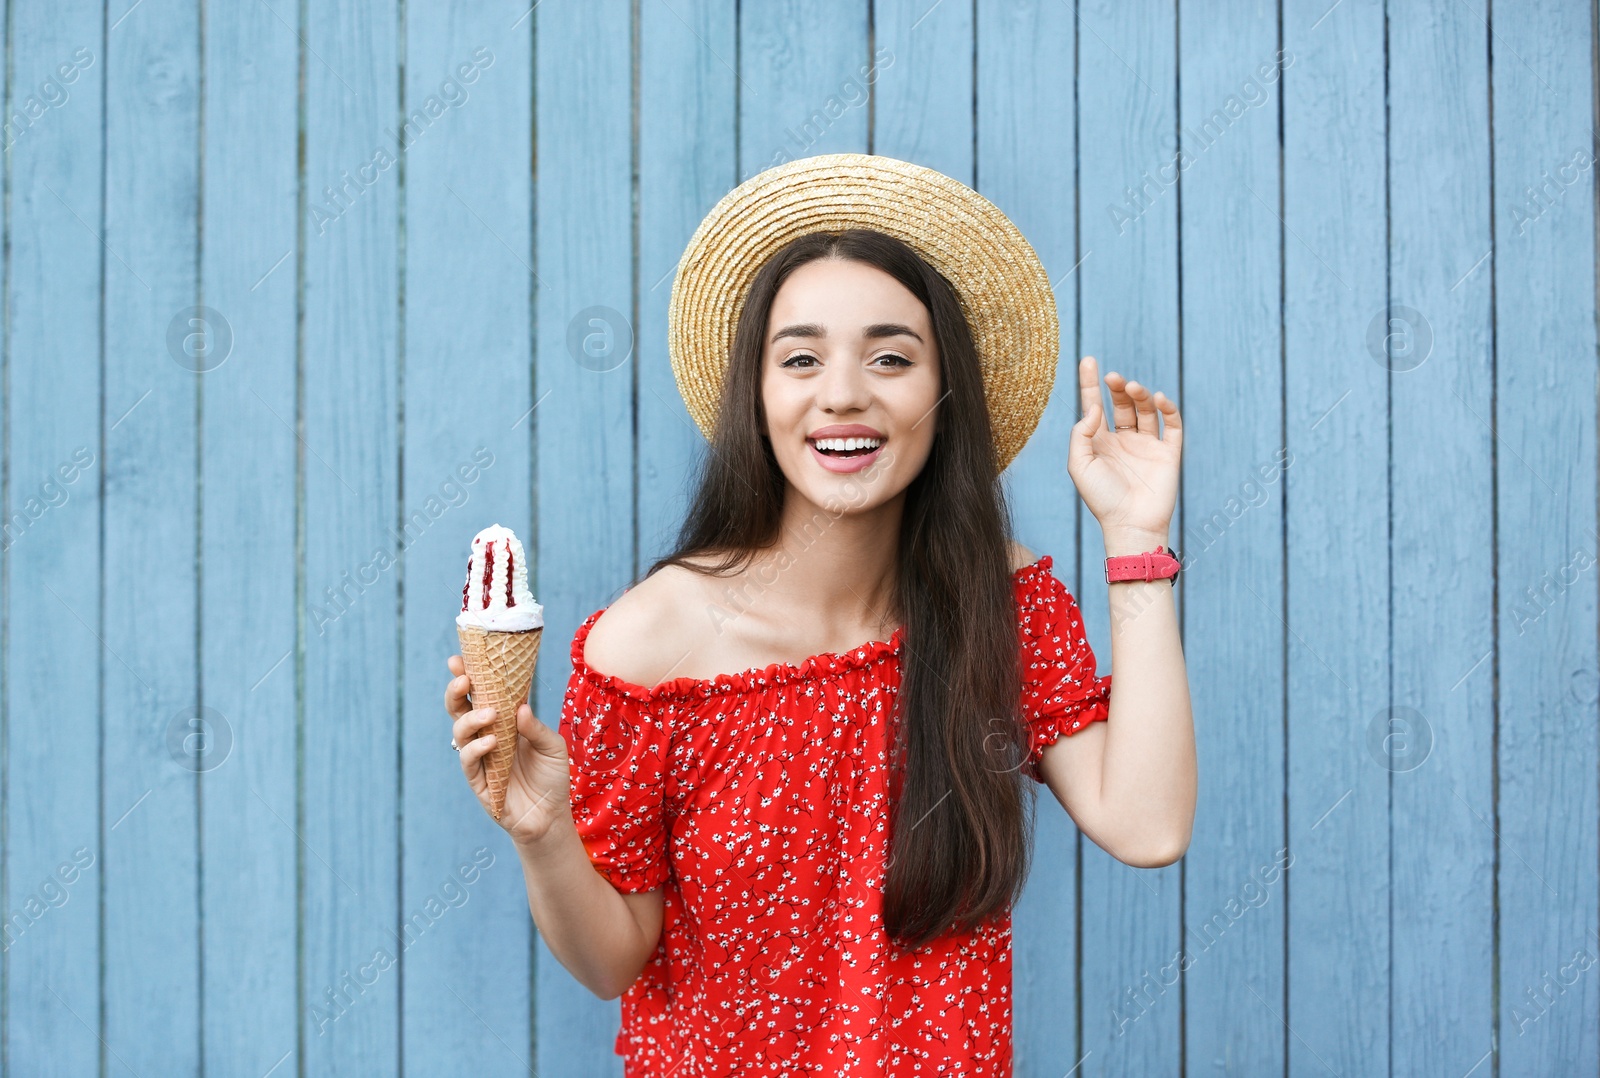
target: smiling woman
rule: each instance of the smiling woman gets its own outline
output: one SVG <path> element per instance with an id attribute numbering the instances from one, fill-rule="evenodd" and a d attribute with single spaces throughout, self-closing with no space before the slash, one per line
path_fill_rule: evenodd
<path id="1" fill-rule="evenodd" d="M 782 470 L 814 505 L 828 499 L 817 468 L 836 475 L 861 472 L 878 462 L 893 441 L 894 457 L 884 460 L 889 487 L 904 487 L 926 462 L 936 430 L 941 378 L 939 356 L 927 308 L 910 289 L 874 264 L 834 254 L 798 265 L 774 297 L 768 321 L 778 327 L 765 342 L 762 363 L 763 431 Z M 872 422 L 818 422 L 821 418 L 867 416 Z M 808 310 L 826 312 L 826 321 L 800 321 Z"/>
<path id="2" fill-rule="evenodd" d="M 983 379 L 969 324 L 953 286 L 908 243 L 874 229 L 804 234 L 777 252 L 756 275 L 742 308 L 711 457 L 677 549 L 652 567 L 695 567 L 690 558 L 722 556 L 710 575 L 745 574 L 769 562 L 805 567 L 769 589 L 750 635 L 774 641 L 805 626 L 904 626 L 904 647 L 913 657 L 900 692 L 901 736 L 892 749 L 905 778 L 888 808 L 918 825 L 894 828 L 895 866 L 884 880 L 883 917 L 886 933 L 911 951 L 962 921 L 969 927 L 1009 907 L 1026 877 L 1025 788 L 1014 768 L 993 765 L 997 728 L 1020 747 L 1017 619 L 1008 584 L 1009 514 L 999 485 Z M 841 473 L 851 473 L 864 491 L 830 526 L 824 541 L 800 546 L 807 523 L 840 502 Z M 863 436 L 880 440 L 877 448 L 855 457 L 828 455 L 816 442 L 837 435 L 859 450 Z M 743 488 L 762 492 L 756 499 L 717 496 Z M 959 624 L 945 616 L 951 608 L 968 612 Z M 974 714 L 994 717 L 986 724 L 964 718 Z"/>
<path id="3" fill-rule="evenodd" d="M 1000 1073 L 1009 1061 L 1009 913 L 1026 879 L 1032 797 L 1043 747 L 1106 718 L 1109 689 L 1048 559 L 1016 561 L 979 356 L 957 292 L 909 243 L 873 229 L 804 234 L 768 259 L 745 295 L 710 452 L 677 547 L 579 632 L 561 730 L 572 750 L 574 821 L 595 866 L 623 894 L 663 894 L 646 916 L 664 944 L 630 980 L 617 1048 L 632 1061 L 652 1058 L 653 1044 L 681 1044 L 698 1059 L 732 1061 L 758 1049 L 746 1039 L 775 1022 L 782 1035 L 762 1041 L 773 1062 L 807 1060 L 850 1074 L 850 1056 L 884 1067 L 919 1058 L 969 1074 Z M 758 596 L 733 619 L 704 619 L 723 593 L 751 594 Z M 960 1054 L 916 1056 L 905 1045 L 964 1044 Z M 719 959 L 681 966 L 671 956 L 710 949 Z M 723 1024 L 721 1006 L 748 1012 L 736 1027 Z M 869 1002 L 863 1010 L 830 1007 L 846 997 Z M 931 1007 L 933 989 L 959 1006 Z"/>
<path id="4" fill-rule="evenodd" d="M 557 957 L 600 996 L 623 998 L 617 1043 L 629 1076 L 667 1074 L 688 1059 L 717 1074 L 751 1062 L 831 1074 L 1010 1074 L 1011 910 L 1027 878 L 1036 787 L 1043 784 L 1110 853 L 1150 864 L 1174 849 L 1177 812 L 1124 811 L 1112 827 L 1098 822 L 1113 678 L 1098 675 L 1077 603 L 1042 557 L 1015 543 L 1000 473 L 1035 428 L 1052 384 L 1059 329 L 1048 279 L 1015 227 L 980 195 L 929 169 L 870 155 L 828 155 L 770 171 L 734 190 L 702 224 L 680 264 L 671 309 L 674 371 L 688 407 L 710 441 L 678 541 L 633 587 L 585 620 L 574 639 L 557 740 L 528 713 L 518 724 L 544 754 L 513 765 L 570 777 L 571 818 L 522 851 L 534 919 Z M 1093 471 L 1098 500 L 1122 499 L 1113 481 Z M 479 720 L 460 718 L 462 740 Z"/>

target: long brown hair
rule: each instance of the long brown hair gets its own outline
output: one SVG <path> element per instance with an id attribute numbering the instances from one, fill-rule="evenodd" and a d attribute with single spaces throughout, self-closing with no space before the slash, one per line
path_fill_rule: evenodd
<path id="1" fill-rule="evenodd" d="M 908 244 L 875 230 L 802 235 L 774 254 L 755 277 L 741 311 L 710 450 L 701 463 L 692 502 L 673 551 L 652 565 L 647 576 L 672 563 L 709 576 L 726 576 L 778 541 L 786 480 L 763 434 L 762 345 L 773 299 L 782 283 L 797 267 L 820 258 L 845 258 L 874 266 L 894 277 L 926 305 L 939 349 L 942 409 L 928 460 L 907 489 L 898 547 L 897 605 L 905 615 L 897 729 L 891 768 L 891 851 L 885 885 L 884 926 L 891 939 L 911 951 L 954 927 L 969 929 L 1010 909 L 1022 891 L 1029 865 L 1034 793 L 1020 766 L 1026 741 L 1020 715 L 1019 643 L 1009 558 L 1010 512 L 999 478 L 976 346 L 953 287 Z M 721 564 L 704 568 L 686 559 L 722 554 Z"/>

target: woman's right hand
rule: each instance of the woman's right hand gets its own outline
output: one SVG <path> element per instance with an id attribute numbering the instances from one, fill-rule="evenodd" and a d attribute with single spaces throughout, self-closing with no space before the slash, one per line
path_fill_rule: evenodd
<path id="1" fill-rule="evenodd" d="M 504 806 L 498 822 L 520 846 L 535 843 L 557 826 L 571 823 L 569 754 L 563 737 L 536 718 L 526 701 L 519 706 L 517 716 L 518 741 L 509 776 Z M 481 759 L 495 746 L 496 735 L 484 731 L 496 717 L 492 706 L 473 710 L 468 700 L 470 684 L 461 655 L 449 656 L 447 666 L 456 677 L 446 685 L 445 705 L 453 720 L 452 734 L 459 751 L 461 768 L 480 803 L 492 815 L 487 780 Z"/>

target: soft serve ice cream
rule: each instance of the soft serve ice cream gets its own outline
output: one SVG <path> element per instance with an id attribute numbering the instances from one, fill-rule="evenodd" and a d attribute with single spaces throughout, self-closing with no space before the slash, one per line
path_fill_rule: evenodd
<path id="1" fill-rule="evenodd" d="M 494 632 L 519 632 L 543 627 L 542 606 L 535 602 L 527 583 L 526 561 L 522 545 L 511 530 L 495 524 L 479 532 L 473 540 L 457 625 L 464 628 L 475 627 Z"/>
<path id="2" fill-rule="evenodd" d="M 464 666 L 470 681 L 469 694 L 475 709 L 493 707 L 496 720 L 479 734 L 495 734 L 495 743 L 481 759 L 492 814 L 498 820 L 502 814 L 519 736 L 516 721 L 518 709 L 528 700 L 543 632 L 542 606 L 534 601 L 527 583 L 527 567 L 522 545 L 510 530 L 496 524 L 479 532 L 473 540 L 461 605 L 456 621 Z"/>

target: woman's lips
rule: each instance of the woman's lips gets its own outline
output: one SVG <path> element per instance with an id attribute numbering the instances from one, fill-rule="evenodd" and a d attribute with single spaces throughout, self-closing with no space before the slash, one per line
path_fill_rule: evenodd
<path id="1" fill-rule="evenodd" d="M 831 456 L 821 451 L 808 438 L 807 443 L 809 451 L 815 460 L 825 469 L 835 473 L 851 473 L 864 469 L 876 460 L 886 445 L 886 440 L 873 450 L 856 456 L 844 457 Z"/>

